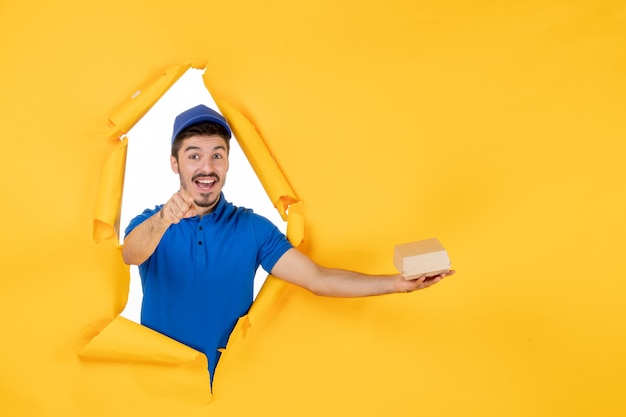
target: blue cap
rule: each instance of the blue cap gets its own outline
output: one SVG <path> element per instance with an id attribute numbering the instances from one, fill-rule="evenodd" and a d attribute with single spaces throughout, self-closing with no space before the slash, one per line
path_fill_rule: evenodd
<path id="1" fill-rule="evenodd" d="M 225 119 L 222 115 L 206 106 L 201 104 L 185 111 L 178 115 L 175 120 L 172 138 L 172 143 L 184 128 L 204 122 L 211 122 L 216 123 L 222 126 L 226 129 L 229 139 L 232 135 L 232 131 Z"/>

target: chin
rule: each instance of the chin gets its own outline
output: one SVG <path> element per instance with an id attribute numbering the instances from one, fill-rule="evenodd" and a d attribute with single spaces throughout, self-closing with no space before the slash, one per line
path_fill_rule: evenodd
<path id="1" fill-rule="evenodd" d="M 211 208 L 215 206 L 219 200 L 219 197 L 213 198 L 202 197 L 194 200 L 195 205 L 202 208 Z"/>

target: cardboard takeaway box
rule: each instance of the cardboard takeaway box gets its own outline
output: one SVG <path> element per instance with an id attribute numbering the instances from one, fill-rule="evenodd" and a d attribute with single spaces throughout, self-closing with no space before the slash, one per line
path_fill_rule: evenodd
<path id="1" fill-rule="evenodd" d="M 408 280 L 416 279 L 422 276 L 434 276 L 450 270 L 451 262 L 445 249 L 436 237 L 430 239 L 422 240 L 403 244 L 395 246 L 394 255 L 394 264 L 403 277 Z"/>

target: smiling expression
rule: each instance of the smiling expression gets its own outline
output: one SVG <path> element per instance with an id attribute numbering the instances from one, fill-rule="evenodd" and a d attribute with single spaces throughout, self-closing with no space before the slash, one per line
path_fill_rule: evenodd
<path id="1" fill-rule="evenodd" d="M 184 139 L 178 152 L 178 157 L 171 156 L 171 162 L 172 170 L 179 175 L 181 188 L 192 195 L 199 214 L 204 215 L 212 212 L 219 200 L 221 191 L 225 183 L 226 176 L 229 166 L 227 145 L 225 139 L 217 135 L 206 136 L 202 135 L 196 135 Z"/>

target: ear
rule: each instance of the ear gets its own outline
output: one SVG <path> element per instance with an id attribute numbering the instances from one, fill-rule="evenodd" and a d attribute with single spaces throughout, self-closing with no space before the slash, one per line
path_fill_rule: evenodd
<path id="1" fill-rule="evenodd" d="M 170 155 L 170 159 L 171 167 L 174 173 L 179 174 L 178 166 L 178 162 L 176 158 L 174 156 Z"/>

